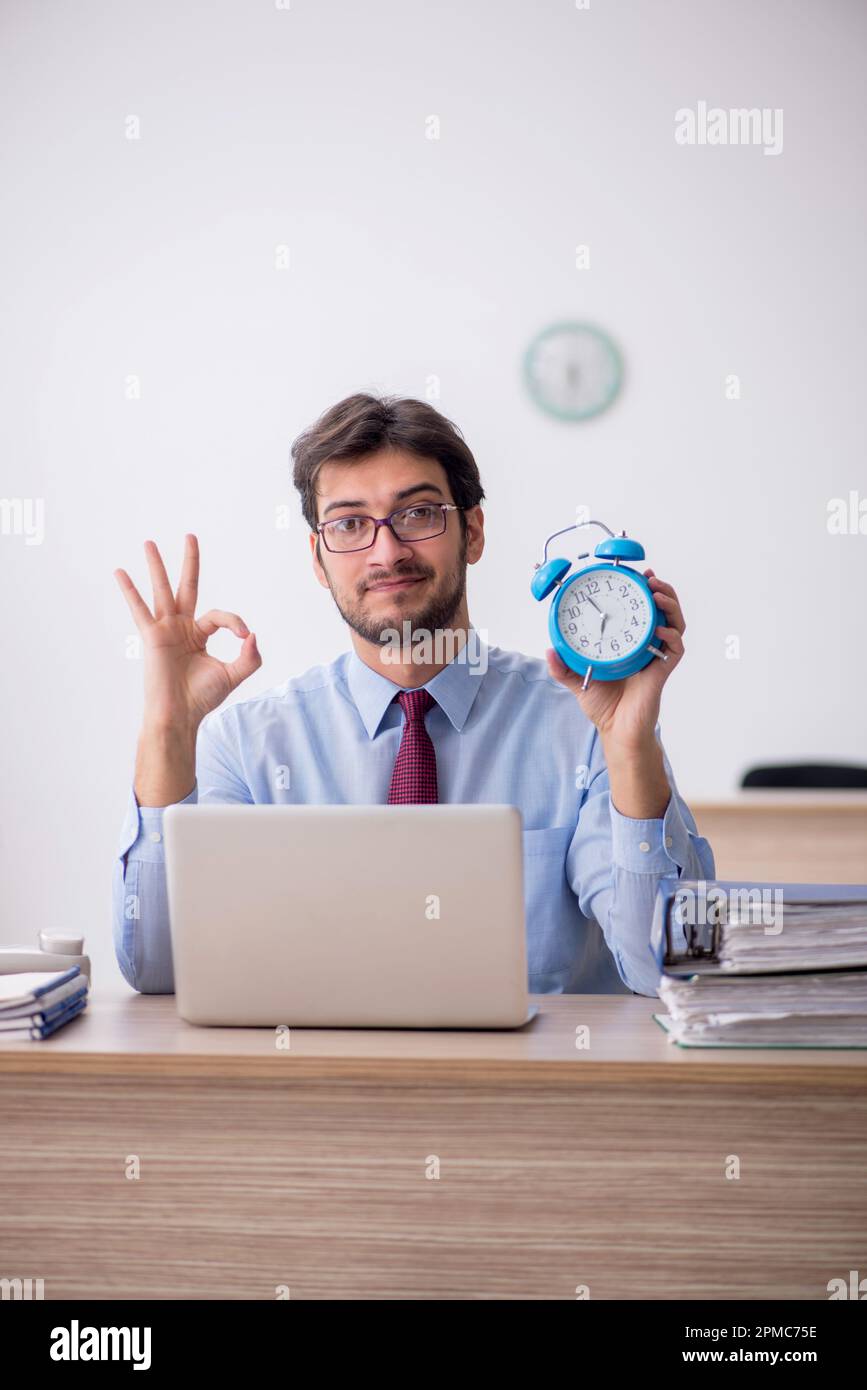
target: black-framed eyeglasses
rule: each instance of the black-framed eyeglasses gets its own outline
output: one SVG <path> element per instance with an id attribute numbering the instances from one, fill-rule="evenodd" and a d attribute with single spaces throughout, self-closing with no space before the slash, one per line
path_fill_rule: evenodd
<path id="1" fill-rule="evenodd" d="M 446 530 L 448 512 L 465 510 L 455 504 L 424 502 L 401 508 L 381 519 L 366 515 L 350 515 L 319 523 L 315 528 L 321 535 L 326 547 L 331 552 L 344 553 L 367 549 L 374 544 L 380 526 L 387 525 L 397 540 L 407 542 L 423 541 L 442 534 Z"/>

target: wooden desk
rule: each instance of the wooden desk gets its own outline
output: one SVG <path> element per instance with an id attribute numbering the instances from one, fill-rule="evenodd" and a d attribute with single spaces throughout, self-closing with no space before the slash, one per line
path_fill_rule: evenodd
<path id="1" fill-rule="evenodd" d="M 761 881 L 867 883 L 867 794 L 860 792 L 778 792 L 771 790 L 748 790 L 719 801 L 690 803 L 700 833 L 708 838 L 715 856 L 717 878 Z"/>
<path id="2" fill-rule="evenodd" d="M 278 1051 L 271 1030 L 193 1028 L 177 1019 L 173 997 L 129 995 L 115 1000 L 96 997 L 88 1012 L 46 1043 L 0 1043 L 0 1276 L 44 1277 L 46 1298 L 272 1299 L 284 1283 L 294 1298 L 573 1298 L 580 1284 L 596 1299 L 827 1298 L 827 1280 L 867 1266 L 867 1052 L 679 1051 L 650 1018 L 659 1002 L 645 997 L 540 996 L 541 1016 L 518 1033 L 291 1030 L 289 1051 Z M 589 1024 L 591 1047 L 576 1051 L 575 1029 Z M 130 1154 L 141 1159 L 141 1178 L 124 1177 Z M 724 1177 L 733 1154 L 741 1161 L 739 1180 Z M 428 1179 L 434 1155 L 440 1163 L 439 1179 Z"/>

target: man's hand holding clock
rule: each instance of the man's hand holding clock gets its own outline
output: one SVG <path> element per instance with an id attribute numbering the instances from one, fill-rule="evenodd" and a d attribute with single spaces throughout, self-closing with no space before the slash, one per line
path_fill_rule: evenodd
<path id="1" fill-rule="evenodd" d="M 583 677 L 569 668 L 551 647 L 546 654 L 549 674 L 575 695 L 584 713 L 598 729 L 609 773 L 612 803 L 623 816 L 640 819 L 662 818 L 671 796 L 660 747 L 654 732 L 659 716 L 662 687 L 683 656 L 685 621 L 675 588 L 656 577 L 652 568 L 643 571 L 656 605 L 668 620 L 655 628 L 656 643 L 667 659 L 655 657 L 639 671 L 620 680 L 590 682 L 589 688 L 582 691 Z M 605 628 L 604 604 L 592 604 L 599 615 L 600 637 Z"/>

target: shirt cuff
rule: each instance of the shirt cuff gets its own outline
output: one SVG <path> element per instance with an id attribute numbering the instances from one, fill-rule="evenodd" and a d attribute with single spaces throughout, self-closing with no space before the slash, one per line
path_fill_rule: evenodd
<path id="1" fill-rule="evenodd" d="M 130 858 L 138 862 L 164 862 L 164 846 L 162 824 L 165 807 L 140 807 L 131 785 L 127 808 L 118 854 L 128 862 Z M 197 780 L 191 792 L 177 804 L 196 804 L 198 795 Z"/>
<path id="2" fill-rule="evenodd" d="M 627 817 L 618 811 L 609 794 L 612 842 L 612 863 L 633 873 L 679 875 L 679 870 L 689 862 L 689 835 L 675 797 L 671 795 L 663 818 L 644 819 Z"/>

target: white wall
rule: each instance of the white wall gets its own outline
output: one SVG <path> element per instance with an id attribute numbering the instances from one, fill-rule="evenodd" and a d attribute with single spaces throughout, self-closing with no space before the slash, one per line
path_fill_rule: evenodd
<path id="1" fill-rule="evenodd" d="M 132 768 L 141 703 L 141 663 L 124 655 L 133 624 L 111 571 L 122 565 L 145 587 L 144 538 L 154 537 L 176 576 L 186 529 L 200 536 L 203 605 L 235 608 L 257 632 L 265 664 L 238 697 L 272 686 L 347 645 L 328 595 L 312 581 L 300 512 L 287 532 L 274 527 L 275 507 L 289 500 L 288 444 L 325 406 L 363 387 L 421 395 L 431 374 L 441 379 L 441 408 L 464 428 L 488 489 L 488 551 L 471 575 L 471 617 L 494 643 L 540 655 L 547 644 L 544 615 L 527 588 L 545 533 L 571 521 L 577 503 L 646 542 L 649 564 L 678 589 L 688 618 L 687 655 L 664 692 L 662 735 L 686 796 L 726 794 L 756 759 L 865 758 L 865 535 L 829 536 L 827 500 L 867 486 L 864 453 L 865 8 L 853 0 L 638 3 L 496 0 L 247 3 L 6 2 L 0 10 L 3 222 L 0 496 L 45 499 L 44 543 L 2 534 L 2 941 L 30 940 L 41 926 L 83 929 L 96 959 L 110 971 L 109 872 Z M 629 365 L 625 392 L 613 411 L 583 426 L 548 421 L 528 402 L 518 378 L 521 353 L 535 331 L 561 316 L 599 320 L 620 342 Z M 723 107 L 783 108 L 784 147 L 776 158 L 755 147 L 679 147 L 673 113 L 702 101 Z M 591 270 L 575 270 L 575 244 L 591 246 Z M 742 399 L 725 399 L 728 373 L 741 377 Z M 141 377 L 141 400 L 125 399 L 127 375 Z M 273 268 L 278 244 L 290 246 L 290 270 Z M 741 660 L 726 660 L 725 639 L 740 636 Z M 429 114 L 441 118 L 439 141 L 424 136 Z M 238 644 L 223 634 L 212 650 L 228 657 Z M 141 139 L 125 138 L 127 116 L 140 118 Z"/>

